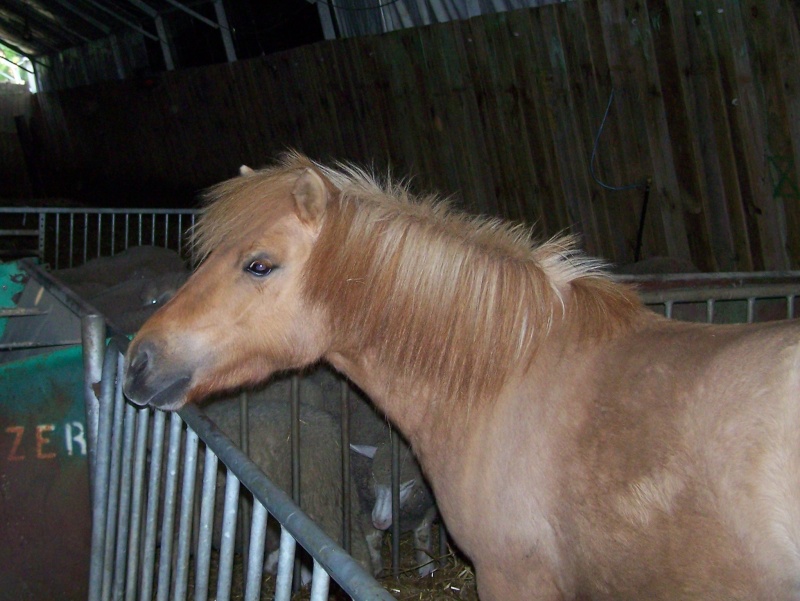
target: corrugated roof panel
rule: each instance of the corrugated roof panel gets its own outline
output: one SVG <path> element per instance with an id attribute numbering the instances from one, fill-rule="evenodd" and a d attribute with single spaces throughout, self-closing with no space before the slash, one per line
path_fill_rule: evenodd
<path id="1" fill-rule="evenodd" d="M 337 28 L 340 37 L 352 37 L 379 34 L 400 29 L 471 18 L 476 16 L 563 2 L 568 0 L 359 0 L 319 0 L 317 5 L 326 39 L 335 39 Z M 336 23 L 334 24 L 331 13 L 335 15 Z"/>

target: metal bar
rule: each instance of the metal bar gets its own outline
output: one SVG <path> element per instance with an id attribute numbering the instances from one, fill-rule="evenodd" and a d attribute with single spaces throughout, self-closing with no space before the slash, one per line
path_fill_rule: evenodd
<path id="1" fill-rule="evenodd" d="M 57 215 L 55 218 L 55 245 L 54 243 L 55 264 L 59 266 L 60 246 L 59 242 L 60 240 L 60 216 Z"/>
<path id="2" fill-rule="evenodd" d="M 399 459 L 400 451 L 400 447 L 399 434 L 392 428 L 390 429 L 391 437 L 392 468 L 391 479 L 392 513 L 392 545 L 391 549 L 392 561 L 392 571 L 395 578 L 399 577 L 400 571 L 400 523 L 399 515 L 400 503 L 399 499 L 400 477 L 400 463 Z"/>
<path id="3" fill-rule="evenodd" d="M 46 213 L 39 213 L 38 218 L 38 227 L 39 233 L 38 248 L 39 256 L 43 261 L 46 260 L 45 253 L 46 239 Z"/>
<path id="4" fill-rule="evenodd" d="M 87 212 L 84 216 L 83 244 L 83 253 L 82 262 L 86 263 L 88 256 L 88 243 L 89 219 L 89 215 Z M 59 265 L 58 260 L 56 260 L 56 265 Z"/>
<path id="5" fill-rule="evenodd" d="M 95 460 L 93 472 L 94 478 L 92 484 L 92 527 L 91 548 L 96 551 L 91 555 L 90 566 L 89 601 L 102 599 L 105 577 L 104 553 L 106 538 L 106 526 L 108 499 L 107 492 L 109 485 L 111 454 L 111 432 L 113 404 L 111 398 L 116 377 L 116 372 L 119 350 L 113 342 L 106 350 L 103 361 L 102 375 L 100 381 L 101 393 L 98 401 L 97 430 L 95 438 Z"/>
<path id="6" fill-rule="evenodd" d="M 330 581 L 330 577 L 321 564 L 314 560 L 313 565 L 312 580 L 312 584 L 310 597 L 310 601 L 327 601 L 328 597 Z"/>
<path id="7" fill-rule="evenodd" d="M 226 54 L 227 62 L 235 62 L 237 59 L 235 48 L 231 34 L 224 6 L 222 0 L 215 0 L 213 4 L 218 24 Z"/>
<path id="8" fill-rule="evenodd" d="M 266 534 L 268 514 L 266 509 L 259 501 L 254 502 L 252 525 L 250 533 L 250 551 L 248 555 L 245 589 L 244 601 L 259 601 L 264 562 Z"/>
<path id="9" fill-rule="evenodd" d="M 249 417 L 248 408 L 249 400 L 247 392 L 243 390 L 239 397 L 239 436 L 240 446 L 244 454 L 249 455 Z M 240 498 L 239 518 L 241 523 L 241 532 L 248 532 L 250 529 L 250 507 L 243 498 Z M 242 546 L 243 556 L 248 557 L 250 551 L 249 547 L 250 541 L 249 537 L 243 537 Z M 247 565 L 245 565 L 245 577 L 247 577 Z M 263 570 L 259 569 L 259 573 Z"/>
<path id="10" fill-rule="evenodd" d="M 107 26 L 100 22 L 76 7 L 71 3 L 64 0 L 54 0 L 60 5 L 101 31 L 106 35 L 110 35 L 111 29 Z"/>
<path id="11" fill-rule="evenodd" d="M 110 235 L 111 243 L 109 256 L 113 256 L 116 252 L 115 248 L 116 234 L 116 214 L 111 214 L 111 233 Z"/>
<path id="12" fill-rule="evenodd" d="M 229 601 L 232 578 L 232 567 L 235 542 L 238 502 L 240 490 L 240 483 L 233 471 L 229 468 L 226 475 L 225 498 L 223 512 L 222 535 L 219 558 L 219 569 L 216 601 Z"/>
<path id="13" fill-rule="evenodd" d="M 124 223 L 125 221 L 124 230 L 124 248 L 127 249 L 129 248 L 129 229 L 130 215 L 126 213 L 124 217 Z"/>
<path id="14" fill-rule="evenodd" d="M 99 214 L 125 214 L 136 213 L 161 215 L 168 214 L 176 215 L 178 214 L 195 215 L 200 213 L 201 209 L 185 209 L 163 208 L 142 209 L 134 208 L 120 208 L 102 207 L 89 209 L 81 208 L 53 207 L 39 207 L 35 208 L 27 207 L 16 207 L 0 206 L 0 214 L 18 214 L 45 215 L 68 214 L 78 215 Z M 800 277 L 800 272 L 771 272 L 767 275 L 797 276 Z M 739 274 L 742 275 L 751 275 L 749 274 Z"/>
<path id="15" fill-rule="evenodd" d="M 178 232 L 177 247 L 177 251 L 179 255 L 182 255 L 183 245 L 183 215 L 179 214 L 177 217 L 177 228 Z"/>
<path id="16" fill-rule="evenodd" d="M 141 556 L 143 565 L 139 601 L 152 601 L 152 592 L 154 580 L 154 561 L 158 523 L 158 512 L 160 500 L 161 472 L 163 457 L 166 414 L 160 411 L 156 411 L 154 417 L 148 488 L 148 495 L 145 522 L 145 532 L 144 543 Z"/>
<path id="17" fill-rule="evenodd" d="M 114 554 L 114 565 L 112 599 L 123 599 L 125 588 L 128 558 L 128 541 L 133 534 L 130 529 L 131 525 L 133 497 L 133 486 L 135 461 L 132 461 L 135 451 L 135 435 L 137 418 L 136 409 L 132 404 L 120 402 L 124 409 L 124 422 L 122 446 L 122 457 L 120 487 L 120 497 L 118 515 L 116 546 Z M 122 398 L 121 386 L 117 386 L 119 393 Z"/>
<path id="18" fill-rule="evenodd" d="M 40 230 L 36 229 L 0 229 L 0 236 L 29 236 L 31 237 L 38 236 Z"/>
<path id="19" fill-rule="evenodd" d="M 179 10 L 191 16 L 197 20 L 215 29 L 219 29 L 220 28 L 219 24 L 207 18 L 193 10 L 181 3 L 176 0 L 167 0 L 165 1 Z"/>
<path id="20" fill-rule="evenodd" d="M 346 380 L 342 379 L 340 384 L 341 424 L 342 473 L 343 518 L 342 523 L 342 545 L 346 552 L 351 553 L 352 544 L 351 539 L 351 529 L 352 517 L 351 508 L 352 478 L 350 462 L 350 421 L 349 398 L 349 386 Z"/>
<path id="21" fill-rule="evenodd" d="M 102 256 L 101 247 L 101 243 L 103 238 L 102 215 L 98 213 L 97 218 L 97 228 L 96 232 L 97 238 L 97 244 L 96 257 Z"/>
<path id="22" fill-rule="evenodd" d="M 18 307 L 14 308 L 10 308 L 0 309 L 0 318 L 20 317 L 29 316 L 45 315 L 50 313 L 49 309 L 45 310 L 28 308 L 21 308 Z"/>
<path id="23" fill-rule="evenodd" d="M 87 315 L 81 319 L 82 331 L 84 375 L 84 398 L 86 417 L 88 452 L 90 471 L 90 480 L 97 471 L 96 466 L 100 410 L 99 399 L 95 392 L 94 385 L 102 380 L 106 330 L 104 321 L 100 315 Z"/>
<path id="24" fill-rule="evenodd" d="M 183 474 L 183 481 L 181 491 L 180 517 L 178 535 L 178 549 L 174 591 L 171 599 L 185 599 L 188 588 L 189 566 L 193 516 L 198 445 L 198 437 L 190 428 L 187 432 L 185 444 Z"/>
<path id="25" fill-rule="evenodd" d="M 70 251 L 68 263 L 68 267 L 72 267 L 74 263 L 73 260 L 73 254 L 72 249 L 74 249 L 74 215 L 70 214 L 69 219 L 69 245 Z"/>
<path id="26" fill-rule="evenodd" d="M 105 493 L 107 497 L 105 539 L 105 550 L 103 564 L 103 576 L 102 597 L 106 599 L 110 598 L 115 565 L 114 556 L 116 548 L 117 528 L 117 522 L 119 514 L 122 461 L 122 454 L 124 447 L 116 437 L 122 432 L 124 413 L 124 401 L 120 383 L 115 375 L 123 373 L 123 358 L 117 348 L 110 347 L 107 351 L 115 354 L 116 366 L 114 376 L 104 373 L 103 382 L 111 381 L 112 390 L 109 397 L 101 398 L 101 403 L 108 402 L 111 407 L 111 415 L 109 437 L 109 443 L 113 440 L 116 444 L 111 445 L 111 454 L 108 483 Z"/>
<path id="27" fill-rule="evenodd" d="M 125 600 L 134 600 L 138 581 L 139 555 L 143 507 L 144 471 L 147 452 L 147 442 L 149 431 L 149 421 L 151 410 L 147 407 L 137 410 L 137 425 L 133 471 L 133 486 L 130 527 L 131 535 L 128 542 L 128 560 L 126 576 Z"/>
<path id="28" fill-rule="evenodd" d="M 111 47 L 118 79 L 124 79 L 126 75 L 124 61 L 123 62 L 119 41 L 117 35 L 111 35 L 109 38 L 109 43 Z"/>
<path id="29" fill-rule="evenodd" d="M 76 339 L 74 340 L 39 342 L 26 342 L 4 343 L 0 343 L 0 350 L 13 350 L 26 349 L 45 348 L 63 346 L 74 346 L 81 343 L 81 340 Z"/>
<path id="30" fill-rule="evenodd" d="M 213 527 L 216 491 L 218 459 L 211 450 L 206 449 L 203 476 L 199 533 L 198 538 L 198 546 L 196 570 L 195 595 L 195 601 L 207 601 L 208 595 Z"/>
<path id="31" fill-rule="evenodd" d="M 128 27 L 138 32 L 148 38 L 157 41 L 158 39 L 156 36 L 145 30 L 131 20 L 120 15 L 115 11 L 93 0 L 84 0 L 99 10 L 107 14 L 118 21 L 124 24 Z M 60 2 L 64 0 L 56 0 Z"/>
<path id="32" fill-rule="evenodd" d="M 798 282 L 793 283 L 761 284 L 744 284 L 740 286 L 714 289 L 714 301 L 733 300 L 745 300 L 750 297 L 765 298 L 777 298 L 796 293 L 798 288 Z M 705 302 L 709 297 L 708 288 L 700 289 L 691 288 L 689 289 L 676 289 L 640 292 L 639 294 L 645 304 L 663 304 L 669 302 Z"/>
<path id="33" fill-rule="evenodd" d="M 300 507 L 301 484 L 300 461 L 300 429 L 299 406 L 299 379 L 296 374 L 291 377 L 290 399 L 291 405 L 291 437 L 292 499 Z M 301 576 L 301 566 L 299 558 L 296 557 L 293 574 L 294 576 L 293 581 L 294 591 L 298 590 Z"/>
<path id="34" fill-rule="evenodd" d="M 287 529 L 282 526 L 281 531 L 278 566 L 277 571 L 276 582 L 275 601 L 289 601 L 292 594 L 292 586 L 295 558 L 296 542 Z"/>
<path id="35" fill-rule="evenodd" d="M 132 4 L 147 15 L 152 18 L 156 17 L 158 14 L 158 12 L 147 4 L 141 0 L 127 0 Z"/>
<path id="36" fill-rule="evenodd" d="M 165 478 L 164 505 L 162 515 L 160 542 L 158 582 L 156 597 L 157 601 L 165 601 L 169 599 L 172 562 L 173 538 L 176 499 L 177 493 L 178 464 L 182 431 L 182 422 L 177 414 L 173 413 L 170 416 L 170 432 L 167 453 L 167 462 Z"/>
<path id="37" fill-rule="evenodd" d="M 715 302 L 713 298 L 711 298 L 706 301 L 706 319 L 707 323 L 713 323 L 714 319 Z"/>

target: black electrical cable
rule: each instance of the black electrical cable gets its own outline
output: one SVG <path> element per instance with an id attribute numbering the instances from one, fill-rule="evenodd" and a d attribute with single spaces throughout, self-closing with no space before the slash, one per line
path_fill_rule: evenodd
<path id="1" fill-rule="evenodd" d="M 607 184 L 599 179 L 595 173 L 594 166 L 600 137 L 604 129 L 607 118 L 614 99 L 615 92 L 612 88 L 606 108 L 600 125 L 596 134 L 590 159 L 590 173 L 595 182 L 603 188 L 607 190 L 616 192 L 642 188 L 643 192 L 642 206 L 639 220 L 635 250 L 634 255 L 634 261 L 639 261 L 640 259 L 643 240 L 643 233 L 645 225 L 650 193 L 650 178 L 643 181 L 622 186 L 614 186 Z"/>

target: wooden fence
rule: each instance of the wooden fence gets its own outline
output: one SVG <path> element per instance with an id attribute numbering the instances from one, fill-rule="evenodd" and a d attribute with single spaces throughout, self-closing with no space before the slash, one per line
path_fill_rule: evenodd
<path id="1" fill-rule="evenodd" d="M 76 180 L 113 190 L 129 190 L 145 184 L 193 191 L 234 174 L 239 164 L 261 165 L 289 146 L 322 160 L 353 160 L 414 177 L 413 187 L 457 195 L 468 209 L 533 223 L 543 237 L 566 231 L 579 233 L 588 252 L 622 264 L 633 260 L 645 201 L 641 257 L 664 255 L 693 262 L 704 271 L 800 268 L 800 179 L 798 173 L 800 134 L 800 10 L 789 0 L 596 0 L 570 2 L 374 36 L 316 44 L 257 59 L 161 75 L 151 86 L 133 80 L 38 95 L 33 125 L 53 186 Z M 593 179 L 589 165 L 593 145 L 612 90 L 615 94 L 597 147 L 596 178 L 621 191 L 604 188 Z"/>

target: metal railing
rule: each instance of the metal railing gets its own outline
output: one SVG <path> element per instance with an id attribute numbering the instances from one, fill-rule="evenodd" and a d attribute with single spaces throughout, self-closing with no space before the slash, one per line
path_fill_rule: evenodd
<path id="1" fill-rule="evenodd" d="M 94 258 L 113 255 L 135 245 L 150 245 L 173 249 L 187 259 L 186 234 L 194 224 L 199 213 L 198 209 L 64 208 L 44 207 L 38 208 L 0 207 L 0 251 L 7 256 L 25 256 L 35 255 L 54 269 L 74 267 Z"/>
<path id="2" fill-rule="evenodd" d="M 357 600 L 387 600 L 393 598 L 379 583 L 299 509 L 289 496 L 274 485 L 253 462 L 198 409 L 189 405 L 173 415 L 127 404 L 121 390 L 124 351 L 129 343 L 125 337 L 113 337 L 106 348 L 103 320 L 98 315 L 84 318 L 85 390 L 92 480 L 93 522 L 89 601 L 112 599 L 187 599 L 189 587 L 190 559 L 194 558 L 194 600 L 206 601 L 211 585 L 209 571 L 218 461 L 223 463 L 226 472 L 221 544 L 216 589 L 216 601 L 230 599 L 240 482 L 253 494 L 254 504 L 245 571 L 244 599 L 250 601 L 260 598 L 268 513 L 282 525 L 275 598 L 284 601 L 291 597 L 296 542 L 313 557 L 311 600 L 327 599 L 331 576 L 350 597 Z M 198 449 L 204 446 L 204 464 L 200 498 L 200 527 L 196 545 L 192 544 Z M 95 382 L 100 382 L 100 397 L 95 396 Z M 183 470 L 178 469 L 181 451 L 184 455 Z M 182 471 L 182 483 L 178 486 L 178 472 Z"/>
<path id="3" fill-rule="evenodd" d="M 620 279 L 637 287 L 644 302 L 651 308 L 669 318 L 708 323 L 751 323 L 796 317 L 796 299 L 800 291 L 800 272 L 762 272 L 750 273 L 694 274 L 659 276 L 628 276 Z"/>

